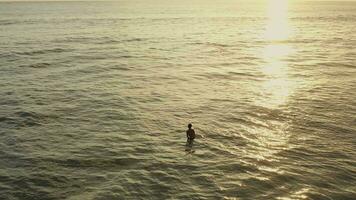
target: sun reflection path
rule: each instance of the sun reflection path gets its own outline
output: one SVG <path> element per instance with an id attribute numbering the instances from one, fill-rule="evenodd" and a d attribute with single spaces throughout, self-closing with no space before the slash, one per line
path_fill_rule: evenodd
<path id="1" fill-rule="evenodd" d="M 265 107 L 272 108 L 279 107 L 285 103 L 296 85 L 288 78 L 288 65 L 285 59 L 293 53 L 293 48 L 285 41 L 289 39 L 291 33 L 291 29 L 288 20 L 288 5 L 286 0 L 272 0 L 268 3 L 266 29 L 262 38 L 266 41 L 266 45 L 263 49 L 261 55 L 263 62 L 261 69 L 261 72 L 266 76 L 266 80 L 262 84 L 260 88 L 261 93 L 258 104 Z"/>
<path id="2" fill-rule="evenodd" d="M 288 67 L 287 63 L 282 59 L 289 56 L 293 50 L 289 45 L 285 44 L 270 44 L 264 47 L 262 56 L 264 63 L 260 71 L 266 76 L 266 80 L 262 84 L 261 88 L 262 98 L 260 103 L 264 106 L 270 108 L 274 108 L 283 105 L 288 99 L 288 98 L 295 87 L 295 83 L 288 78 Z"/>
<path id="3" fill-rule="evenodd" d="M 289 26 L 288 17 L 288 1 L 286 0 L 271 0 L 268 5 L 267 12 L 268 19 L 267 24 L 265 35 L 265 38 L 271 40 L 282 40 L 286 39 L 290 36 L 291 30 Z"/>
<path id="4" fill-rule="evenodd" d="M 288 20 L 288 5 L 286 0 L 270 0 L 267 9 L 267 15 L 266 28 L 262 35 L 263 45 L 262 50 L 258 56 L 262 59 L 262 62 L 259 70 L 264 75 L 264 79 L 258 87 L 255 105 L 262 107 L 260 112 L 267 111 L 261 114 L 268 114 L 272 112 L 278 114 L 283 109 L 291 95 L 296 89 L 296 83 L 290 75 L 290 69 L 288 65 L 288 59 L 294 52 L 293 48 L 288 41 L 291 36 L 291 29 Z M 257 149 L 254 153 L 260 157 L 255 156 L 256 159 L 265 159 L 267 160 L 278 152 L 284 149 L 290 148 L 288 130 L 289 124 L 287 120 L 278 120 L 272 117 L 270 120 L 263 119 L 268 125 L 263 128 L 255 127 L 248 132 L 257 137 L 251 140 L 259 145 Z M 253 118 L 256 120 L 262 120 L 258 118 Z"/>

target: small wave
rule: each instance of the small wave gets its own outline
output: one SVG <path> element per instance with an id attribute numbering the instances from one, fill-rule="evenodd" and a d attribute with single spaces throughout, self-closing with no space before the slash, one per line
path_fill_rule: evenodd
<path id="1" fill-rule="evenodd" d="M 44 160 L 44 161 L 58 164 L 59 165 L 69 167 L 78 167 L 83 168 L 87 167 L 108 168 L 126 167 L 132 166 L 136 165 L 142 161 L 140 159 L 132 158 L 123 158 L 103 159 L 78 159 L 74 158 L 62 159 L 57 159 L 49 158 Z"/>
<path id="2" fill-rule="evenodd" d="M 53 42 L 62 43 L 69 43 L 67 42 L 76 43 L 85 43 L 102 44 L 116 44 L 121 43 L 140 42 L 148 40 L 145 38 L 136 38 L 124 39 L 120 40 L 110 37 L 67 37 L 61 40 L 56 40 Z"/>
<path id="3" fill-rule="evenodd" d="M 20 112 L 16 112 L 11 115 L 7 116 L 4 116 L 0 117 L 0 123 L 4 123 L 10 126 L 15 127 L 26 127 L 39 126 L 43 124 L 44 123 L 48 122 L 48 120 L 53 118 L 57 118 L 57 116 L 55 115 L 47 115 L 34 112 L 22 111 L 18 111 Z"/>
<path id="4" fill-rule="evenodd" d="M 198 75 L 200 77 L 204 77 L 210 79 L 230 80 L 236 80 L 236 78 L 241 78 L 243 77 L 251 79 L 256 79 L 256 80 L 261 78 L 261 75 L 257 75 L 259 76 L 249 73 L 239 72 L 235 72 L 221 73 L 209 72 L 211 73 L 207 73 Z"/>
<path id="5" fill-rule="evenodd" d="M 0 26 L 14 25 L 23 24 L 28 24 L 26 25 L 30 24 L 43 23 L 44 20 L 33 19 L 21 20 L 17 20 L 3 19 L 5 20 L 0 20 Z"/>
<path id="6" fill-rule="evenodd" d="M 30 68 L 46 68 L 50 66 L 52 64 L 48 63 L 35 63 L 33 64 L 26 65 L 22 65 L 19 67 Z"/>
<path id="7" fill-rule="evenodd" d="M 120 41 L 115 39 L 105 39 L 103 40 L 99 40 L 96 42 L 94 43 L 97 44 L 113 44 L 120 43 Z"/>
<path id="8" fill-rule="evenodd" d="M 110 67 L 109 68 L 113 70 L 119 70 L 126 71 L 131 70 L 134 68 L 131 66 L 122 64 L 120 65 L 114 65 Z"/>
<path id="9" fill-rule="evenodd" d="M 242 72 L 228 72 L 229 75 L 236 76 L 240 76 L 255 77 L 259 77 L 254 74 Z"/>
<path id="10" fill-rule="evenodd" d="M 147 40 L 148 39 L 142 38 L 132 38 L 130 39 L 122 40 L 119 42 L 139 42 Z"/>
<path id="11" fill-rule="evenodd" d="M 22 55 L 27 55 L 29 56 L 38 55 L 52 53 L 56 53 L 67 52 L 71 50 L 69 49 L 58 48 L 55 48 L 51 49 L 46 49 L 36 50 L 24 52 L 18 52 L 15 54 Z"/>
<path id="12" fill-rule="evenodd" d="M 206 45 L 210 46 L 219 47 L 228 47 L 232 45 L 230 45 L 224 44 L 211 42 L 207 42 Z"/>
<path id="13" fill-rule="evenodd" d="M 339 68 L 341 67 L 346 68 L 350 68 L 354 69 L 356 68 L 356 64 L 339 63 L 336 62 L 329 62 L 325 63 L 319 63 L 321 64 L 328 67 L 334 67 Z M 351 73 L 350 75 L 352 75 Z"/>
<path id="14" fill-rule="evenodd" d="M 252 171 L 257 172 L 258 170 L 258 168 L 256 166 L 244 164 L 242 163 L 237 163 L 233 162 L 235 163 L 220 163 L 204 167 L 208 170 L 211 170 L 216 169 L 224 171 L 226 170 L 229 171 L 233 171 L 237 173 L 241 173 L 252 172 Z"/>
<path id="15" fill-rule="evenodd" d="M 15 24 L 19 22 L 11 20 L 10 20 L 0 20 L 0 26 L 9 25 Z"/>
<path id="16" fill-rule="evenodd" d="M 12 121 L 12 119 L 8 117 L 0 117 L 0 122 Z"/>
<path id="17" fill-rule="evenodd" d="M 41 124 L 40 121 L 42 121 L 43 117 L 42 117 L 38 114 L 33 112 L 29 112 L 21 111 L 20 112 L 16 112 L 15 115 L 18 117 L 19 121 L 19 125 L 22 126 L 36 126 Z"/>
<path id="18" fill-rule="evenodd" d="M 191 42 L 186 44 L 193 45 L 203 45 L 205 43 L 201 42 Z"/>
<path id="19" fill-rule="evenodd" d="M 36 114 L 32 112 L 27 112 L 21 111 L 14 114 L 18 115 L 20 117 L 33 117 L 37 118 L 39 116 L 37 115 Z"/>
<path id="20" fill-rule="evenodd" d="M 95 18 L 72 18 L 60 19 L 56 19 L 58 22 L 63 23 L 76 23 L 85 24 L 102 23 L 106 23 L 104 24 L 111 23 L 121 23 L 119 22 L 134 20 L 141 19 L 141 18 L 127 18 L 117 17 L 109 18 L 111 17 L 106 18 L 106 17 L 104 18 L 99 18 L 101 19 Z"/>
<path id="21" fill-rule="evenodd" d="M 256 43 L 265 45 L 270 44 L 307 44 L 314 43 L 321 40 L 315 39 L 285 39 L 283 40 L 259 40 L 255 41 Z"/>
<path id="22" fill-rule="evenodd" d="M 219 43 L 213 42 L 190 42 L 186 44 L 193 45 L 203 45 L 211 47 L 215 47 L 219 48 L 226 47 L 231 47 L 231 45 Z"/>
<path id="23" fill-rule="evenodd" d="M 56 39 L 51 42 L 58 43 L 66 43 L 64 44 L 71 43 L 82 43 L 90 41 L 96 41 L 97 39 L 97 38 L 82 36 L 74 37 L 76 36 L 67 36 L 69 37 L 65 37 L 62 39 Z"/>
<path id="24" fill-rule="evenodd" d="M 281 157 L 286 157 L 294 159 L 296 161 L 300 161 L 305 162 L 305 161 L 313 159 L 316 153 L 314 150 L 305 148 L 303 147 L 297 147 L 289 149 L 288 149 L 281 151 L 275 155 Z"/>
<path id="25" fill-rule="evenodd" d="M 0 194 L 0 199 L 38 199 L 39 195 L 41 196 L 41 199 L 65 199 L 66 195 L 65 192 L 56 192 L 54 196 L 52 189 L 58 188 L 60 186 L 69 186 L 73 188 L 79 188 L 80 184 L 78 180 L 72 177 L 66 175 L 62 175 L 55 173 L 36 173 L 32 172 L 25 175 L 1 175 L 2 184 L 0 188 L 2 189 L 2 194 Z"/>
<path id="26" fill-rule="evenodd" d="M 9 52 L 1 52 L 0 54 L 0 58 L 3 58 L 8 60 L 12 60 L 14 61 L 20 58 L 22 56 L 15 54 L 17 53 Z"/>
<path id="27" fill-rule="evenodd" d="M 316 17 L 310 16 L 294 17 L 290 18 L 291 20 L 300 21 L 354 21 L 356 17 L 355 15 L 335 15 L 333 16 L 314 16 Z"/>

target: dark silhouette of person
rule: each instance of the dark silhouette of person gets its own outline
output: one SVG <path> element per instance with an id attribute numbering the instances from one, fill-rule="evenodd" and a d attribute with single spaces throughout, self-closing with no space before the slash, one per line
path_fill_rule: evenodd
<path id="1" fill-rule="evenodd" d="M 187 141 L 188 142 L 192 142 L 195 138 L 195 132 L 193 128 L 192 130 L 192 124 L 188 124 L 188 130 L 186 131 Z"/>

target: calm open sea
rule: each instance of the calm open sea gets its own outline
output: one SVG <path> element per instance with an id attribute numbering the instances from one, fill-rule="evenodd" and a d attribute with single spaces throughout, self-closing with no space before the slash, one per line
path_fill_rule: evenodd
<path id="1" fill-rule="evenodd" d="M 95 199 L 99 200 L 124 199 L 325 199 L 341 200 L 356 199 L 356 2 L 313 2 L 271 0 L 264 3 L 226 0 L 220 1 L 165 1 L 161 0 L 137 1 L 124 0 L 115 2 L 0 2 L 0 199 Z M 198 137 L 192 147 L 186 147 L 185 129 L 188 123 L 192 123 Z"/>

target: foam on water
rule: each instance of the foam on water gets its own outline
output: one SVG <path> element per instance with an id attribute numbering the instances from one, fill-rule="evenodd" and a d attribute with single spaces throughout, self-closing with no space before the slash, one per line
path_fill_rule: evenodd
<path id="1" fill-rule="evenodd" d="M 288 38 L 273 39 L 266 37 L 267 25 L 271 17 L 266 14 L 266 4 L 240 3 L 225 0 L 221 3 L 183 2 L 75 2 L 34 2 L 0 3 L 0 106 L 0 199 L 244 199 L 355 199 L 356 163 L 356 117 L 356 64 L 355 37 L 356 4 L 344 2 L 295 3 L 290 5 L 288 17 L 289 29 L 294 31 Z M 191 150 L 185 146 L 185 129 L 188 122 L 192 122 L 198 136 Z"/>

